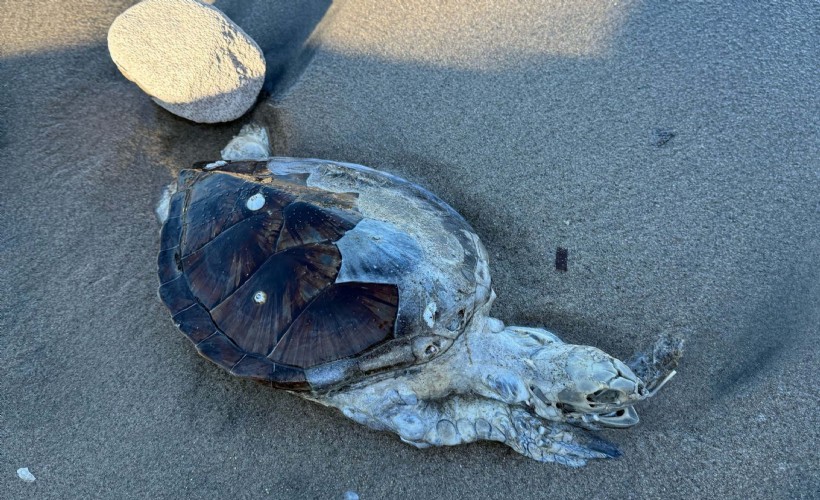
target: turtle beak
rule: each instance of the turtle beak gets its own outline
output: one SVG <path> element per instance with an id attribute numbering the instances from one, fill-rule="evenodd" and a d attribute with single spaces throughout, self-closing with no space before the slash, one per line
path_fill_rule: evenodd
<path id="1" fill-rule="evenodd" d="M 639 417 L 636 411 L 631 405 L 605 414 L 588 414 L 584 416 L 584 420 L 588 423 L 596 424 L 603 427 L 616 428 L 627 428 L 636 425 L 639 421 Z"/>

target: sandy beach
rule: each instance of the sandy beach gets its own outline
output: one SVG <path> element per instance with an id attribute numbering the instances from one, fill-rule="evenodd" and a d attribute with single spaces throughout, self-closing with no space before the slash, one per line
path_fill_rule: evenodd
<path id="1" fill-rule="evenodd" d="M 817 498 L 820 493 L 818 353 L 820 349 L 820 3 L 804 0 L 765 4 L 709 2 L 533 2 L 519 8 L 480 1 L 467 3 L 342 1 L 219 1 L 213 2 L 261 45 L 269 67 L 263 95 L 253 111 L 231 124 L 201 125 L 170 115 L 120 74 L 108 55 L 106 34 L 112 20 L 134 2 L 81 0 L 69 3 L 19 0 L 0 4 L 0 214 L 0 498 L 236 498 L 341 499 L 350 490 L 363 500 L 402 498 Z M 347 420 L 339 412 L 230 376 L 198 356 L 157 298 L 156 256 L 160 241 L 154 207 L 164 186 L 195 161 L 216 159 L 226 142 L 252 119 L 269 127 L 275 155 L 322 158 L 363 164 L 408 178 L 445 199 L 473 225 L 490 253 L 497 317 L 509 324 L 546 327 L 571 343 L 594 345 L 622 359 L 650 346 L 665 332 L 685 338 L 686 350 L 677 375 L 656 397 L 638 406 L 642 423 L 630 430 L 602 432 L 624 455 L 575 469 L 530 461 L 502 445 L 485 443 L 421 451 Z M 556 248 L 568 249 L 567 272 L 555 270 Z M 37 481 L 23 482 L 15 471 L 27 466 Z"/>

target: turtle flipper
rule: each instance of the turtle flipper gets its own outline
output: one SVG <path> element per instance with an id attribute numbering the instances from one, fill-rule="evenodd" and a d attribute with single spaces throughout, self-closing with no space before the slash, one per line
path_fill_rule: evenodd
<path id="1" fill-rule="evenodd" d="M 265 128 L 255 124 L 246 124 L 241 129 L 238 135 L 231 140 L 221 152 L 223 160 L 233 161 L 238 160 L 261 160 L 270 156 L 270 145 L 267 131 Z"/>
<path id="2" fill-rule="evenodd" d="M 418 448 L 426 448 L 432 446 L 450 446 L 484 440 L 507 442 L 515 433 L 507 404 L 477 396 L 453 396 L 449 398 L 430 401 L 419 400 L 413 392 L 392 389 L 382 392 L 366 387 L 361 392 L 353 391 L 316 399 L 320 403 L 337 407 L 348 417 L 359 423 L 377 430 L 386 430 L 398 434 L 402 441 Z"/>
<path id="3" fill-rule="evenodd" d="M 575 467 L 584 466 L 589 459 L 616 458 L 621 454 L 614 446 L 578 428 L 541 419 L 523 408 L 509 405 L 497 400 L 474 395 L 455 395 L 447 398 L 430 401 L 419 400 L 413 392 L 393 389 L 378 391 L 370 387 L 315 399 L 324 404 L 338 407 L 348 418 L 374 429 L 395 432 L 405 443 L 421 448 L 436 446 L 450 446 L 486 440 L 504 443 L 520 454 L 542 462 L 554 462 Z"/>
<path id="4" fill-rule="evenodd" d="M 510 413 L 516 436 L 505 443 L 523 455 L 541 462 L 554 462 L 573 467 L 579 467 L 585 465 L 588 460 L 597 459 L 617 458 L 622 454 L 615 446 L 606 441 L 580 429 L 564 424 L 543 420 L 523 408 L 513 408 Z"/>

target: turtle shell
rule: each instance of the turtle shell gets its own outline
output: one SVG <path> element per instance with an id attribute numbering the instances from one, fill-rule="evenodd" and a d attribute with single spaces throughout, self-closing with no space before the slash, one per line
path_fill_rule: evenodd
<path id="1" fill-rule="evenodd" d="M 231 373 L 292 390 L 327 390 L 371 375 L 428 361 L 445 351 L 480 307 L 489 302 L 491 293 L 486 253 L 469 224 L 445 203 L 423 189 L 404 180 L 362 166 L 315 160 L 276 158 L 264 161 L 202 163 L 181 172 L 162 231 L 158 266 L 160 282 L 159 294 L 178 326 L 196 346 L 199 353 Z"/>

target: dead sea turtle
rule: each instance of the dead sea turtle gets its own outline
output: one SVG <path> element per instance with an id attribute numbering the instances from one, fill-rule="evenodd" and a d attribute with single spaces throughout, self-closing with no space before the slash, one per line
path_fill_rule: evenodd
<path id="1" fill-rule="evenodd" d="M 160 210 L 164 219 L 159 257 L 160 297 L 199 353 L 234 375 L 258 380 L 341 410 L 349 418 L 375 429 L 393 431 L 405 442 L 421 447 L 493 440 L 502 442 L 529 458 L 578 466 L 590 459 L 616 457 L 617 449 L 579 428 L 630 427 L 639 421 L 633 405 L 651 395 L 672 375 L 677 347 L 637 360 L 633 366 L 643 380 L 626 364 L 593 347 L 567 344 L 544 329 L 508 326 L 488 315 L 493 299 L 486 251 L 470 225 L 451 207 L 427 191 L 397 177 L 362 166 L 329 161 L 286 158 L 260 158 L 268 146 L 259 129 L 246 129 L 222 154 L 230 158 L 253 156 L 257 159 L 203 163 L 181 172 L 175 188 Z"/>

